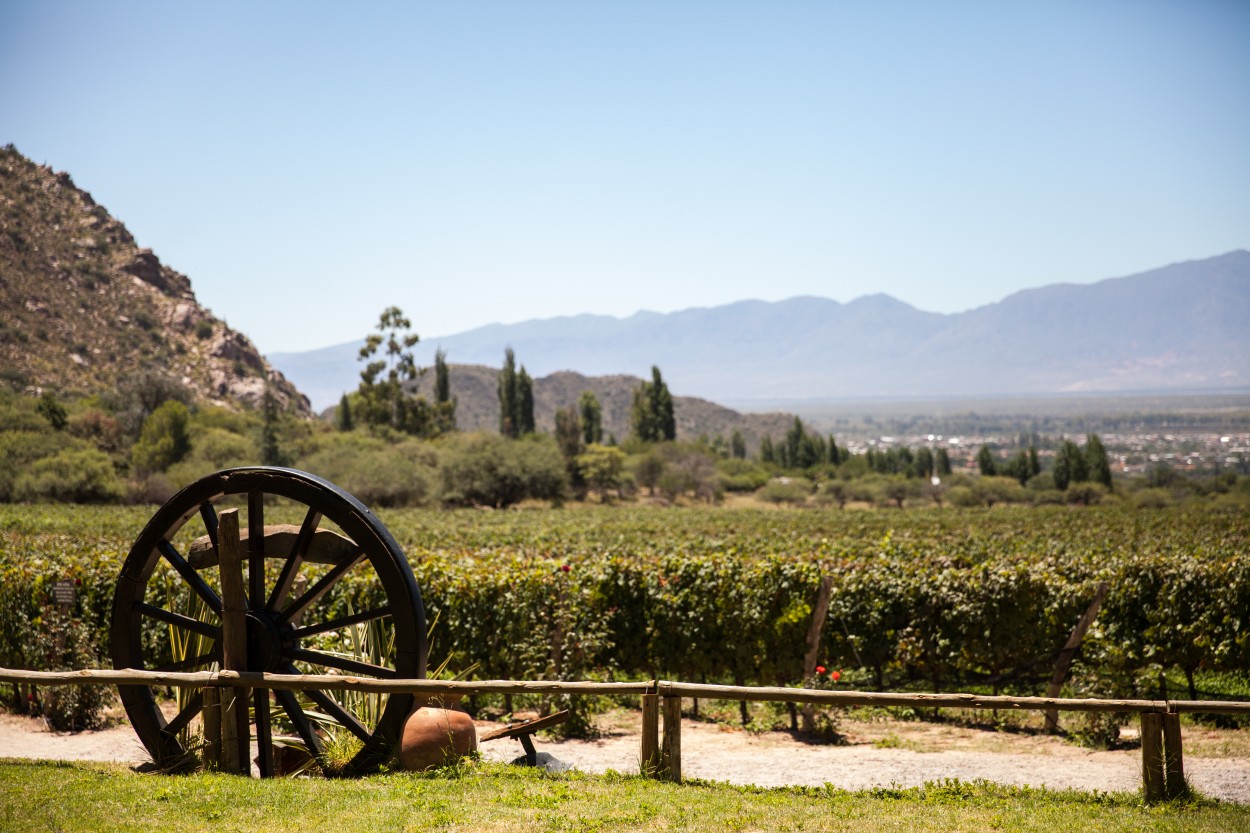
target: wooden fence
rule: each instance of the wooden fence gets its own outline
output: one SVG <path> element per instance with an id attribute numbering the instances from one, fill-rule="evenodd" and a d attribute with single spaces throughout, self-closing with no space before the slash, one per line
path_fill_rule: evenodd
<path id="1" fill-rule="evenodd" d="M 681 710 L 683 697 L 840 706 L 900 706 L 944 708 L 1133 713 L 1140 714 L 1143 788 L 1146 802 L 1181 796 L 1186 792 L 1180 722 L 1182 712 L 1250 714 L 1250 702 L 1216 701 L 1081 699 L 1042 697 L 989 696 L 966 693 L 889 693 L 695 684 L 660 680 L 617 683 L 557 681 L 445 681 L 422 679 L 379 679 L 338 675 L 288 675 L 234 671 L 170 673 L 124 669 L 41 672 L 0 668 L 0 684 L 25 684 L 43 686 L 90 685 L 139 685 L 200 688 L 238 687 L 278 690 L 306 690 L 458 695 L 485 694 L 567 694 L 637 696 L 641 697 L 642 727 L 639 761 L 643 771 L 656 778 L 681 782 Z"/>

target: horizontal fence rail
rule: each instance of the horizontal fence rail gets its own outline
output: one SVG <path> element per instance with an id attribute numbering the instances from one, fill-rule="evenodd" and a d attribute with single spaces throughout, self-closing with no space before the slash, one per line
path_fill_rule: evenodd
<path id="1" fill-rule="evenodd" d="M 89 669 L 70 671 L 33 671 L 0 668 L 0 684 L 29 684 L 49 687 L 79 685 L 148 685 L 178 687 L 243 687 L 279 690 L 345 690 L 362 692 L 465 695 L 478 694 L 552 694 L 629 695 L 658 694 L 668 697 L 821 704 L 833 706 L 917 706 L 935 708 L 1050 710 L 1085 712 L 1160 713 L 1172 712 L 1250 714 L 1250 702 L 1236 701 L 1115 699 L 996 696 L 967 693 L 918 693 L 842 691 L 779 687 L 756 687 L 685 683 L 660 680 L 629 682 L 529 681 L 498 680 L 462 681 L 424 679 L 382 679 L 344 675 L 295 675 L 234 671 L 158 672 L 129 669 Z"/>
<path id="2" fill-rule="evenodd" d="M 72 671 L 34 671 L 0 668 L 0 684 L 23 684 L 47 687 L 91 685 L 141 685 L 198 688 L 239 687 L 293 691 L 324 690 L 437 695 L 508 694 L 563 694 L 641 696 L 643 721 L 639 763 L 645 772 L 657 778 L 681 781 L 681 698 L 820 704 L 828 706 L 912 706 L 943 708 L 1138 713 L 1141 719 L 1143 793 L 1147 802 L 1182 796 L 1189 790 L 1184 779 L 1179 717 L 1181 712 L 1198 713 L 1250 714 L 1250 702 L 1230 701 L 1113 699 L 989 696 L 966 693 L 891 693 L 696 684 L 658 680 L 619 683 L 564 681 L 451 681 L 423 679 L 381 679 L 343 675 L 294 675 L 236 671 L 158 672 L 130 669 L 88 669 Z M 660 716 L 663 720 L 663 738 L 659 736 Z"/>

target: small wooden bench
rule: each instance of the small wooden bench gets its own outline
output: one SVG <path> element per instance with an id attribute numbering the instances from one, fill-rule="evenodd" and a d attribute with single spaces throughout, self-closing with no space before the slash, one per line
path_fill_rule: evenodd
<path id="1" fill-rule="evenodd" d="M 537 766 L 537 754 L 533 744 L 532 737 L 537 731 L 557 725 L 567 720 L 570 715 L 570 710 L 563 710 L 546 716 L 520 722 L 492 731 L 482 736 L 479 741 L 484 742 L 502 738 L 515 738 L 520 741 L 525 751 L 524 765 Z"/>

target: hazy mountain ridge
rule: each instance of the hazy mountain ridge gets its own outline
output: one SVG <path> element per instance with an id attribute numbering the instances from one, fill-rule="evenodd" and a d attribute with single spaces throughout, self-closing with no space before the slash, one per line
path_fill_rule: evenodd
<path id="1" fill-rule="evenodd" d="M 825 298 L 799 297 L 777 302 L 749 301 L 663 314 L 642 311 L 626 318 L 584 315 L 484 327 L 419 343 L 417 362 L 428 365 L 440 346 L 454 363 L 498 366 L 508 345 L 535 377 L 571 369 L 590 376 L 622 374 L 645 376 L 652 364 L 659 366 L 673 391 L 714 400 L 978 396 L 1138 391 L 1245 390 L 1250 381 L 1250 252 L 1237 251 L 1217 257 L 1174 264 L 1144 273 L 1082 285 L 1059 283 L 1017 292 L 995 303 L 950 315 L 922 311 L 884 294 L 867 295 L 844 304 Z M 300 353 L 275 353 L 272 357 L 322 408 L 357 383 L 356 342 Z"/>
<path id="2" fill-rule="evenodd" d="M 181 381 L 200 400 L 222 404 L 258 404 L 268 381 L 276 397 L 304 414 L 309 410 L 308 400 L 280 373 L 273 370 L 246 336 L 234 330 L 197 303 L 189 278 L 164 265 L 150 249 L 140 248 L 129 231 L 86 192 L 76 187 L 68 174 L 35 164 L 11 146 L 0 148 L 0 328 L 0 362 L 6 383 L 25 389 L 101 393 L 114 389 L 121 380 L 146 372 L 165 374 Z"/>

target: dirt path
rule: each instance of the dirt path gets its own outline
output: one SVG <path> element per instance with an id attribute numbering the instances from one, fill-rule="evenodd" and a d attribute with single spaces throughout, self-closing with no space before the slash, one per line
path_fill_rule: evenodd
<path id="1" fill-rule="evenodd" d="M 689 777 L 763 786 L 832 784 L 849 790 L 895 786 L 909 787 L 947 778 L 1084 790 L 1133 791 L 1140 788 L 1140 753 L 1136 750 L 1090 751 L 1048 736 L 985 731 L 956 726 L 892 722 L 846 725 L 851 744 L 844 746 L 812 744 L 780 731 L 756 735 L 718 724 L 683 721 L 683 774 Z M 0 757 L 108 761 L 138 763 L 147 757 L 129 725 L 122 724 L 106 730 L 69 735 L 49 733 L 39 720 L 0 714 Z M 1209 797 L 1250 805 L 1250 758 L 1239 738 L 1229 750 L 1229 741 L 1194 730 L 1194 747 L 1221 757 L 1186 756 L 1185 770 L 1193 786 Z M 586 772 L 637 771 L 639 740 L 629 714 L 614 720 L 603 738 L 592 741 L 537 740 L 537 749 Z M 523 753 L 518 741 L 502 740 L 482 745 L 487 760 L 509 760 Z M 498 724 L 481 723 L 479 734 Z"/>

